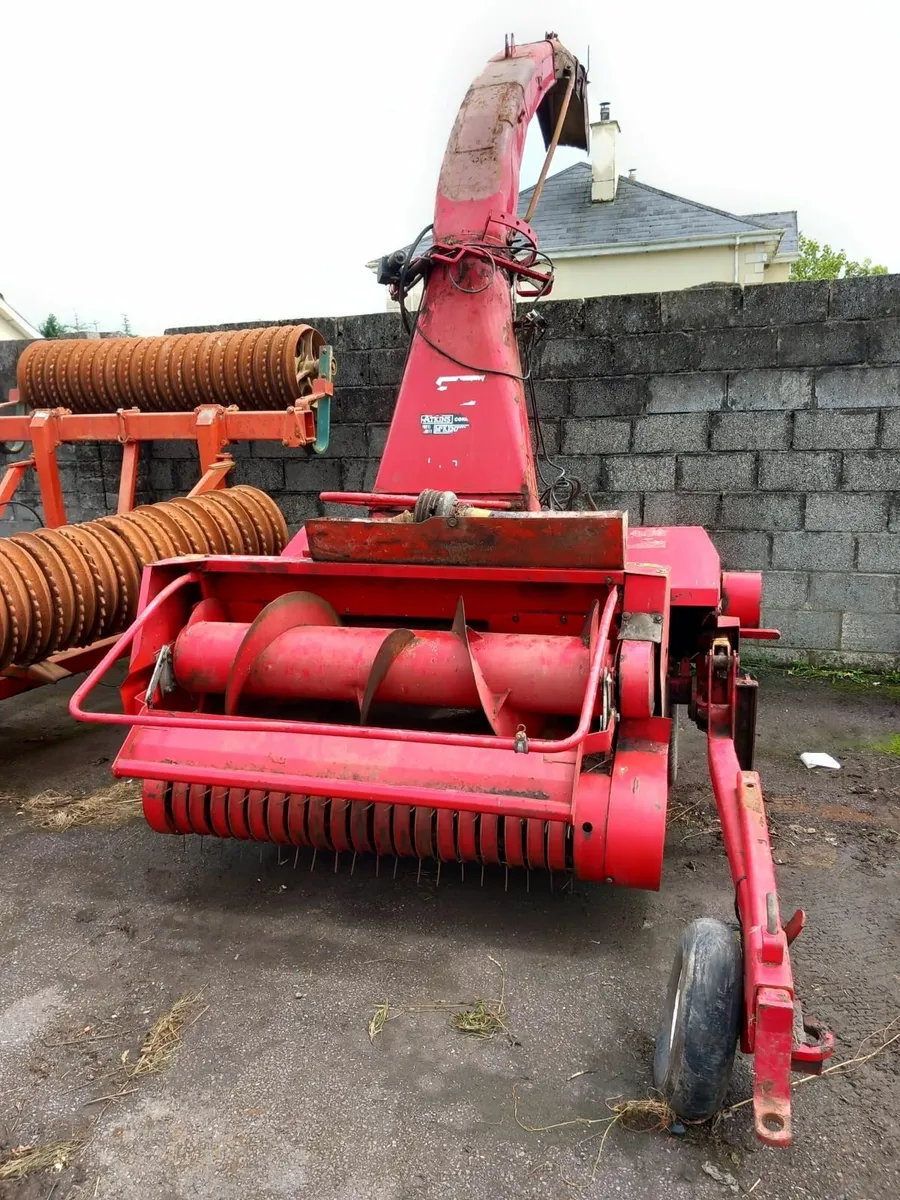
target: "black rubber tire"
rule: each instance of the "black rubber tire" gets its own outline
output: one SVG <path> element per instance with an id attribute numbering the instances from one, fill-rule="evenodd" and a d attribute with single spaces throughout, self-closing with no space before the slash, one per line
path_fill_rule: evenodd
<path id="1" fill-rule="evenodd" d="M 720 921 L 704 917 L 691 923 L 684 931 L 673 966 L 653 1065 L 654 1084 L 678 1116 L 687 1121 L 703 1121 L 712 1117 L 723 1104 L 730 1081 L 738 1039 L 743 987 L 742 949 L 738 930 Z"/>
<path id="2" fill-rule="evenodd" d="M 677 779 L 678 765 L 679 715 L 679 707 L 671 704 L 669 712 L 672 723 L 671 727 L 668 754 L 668 770 L 667 779 L 669 790 L 673 787 Z"/>

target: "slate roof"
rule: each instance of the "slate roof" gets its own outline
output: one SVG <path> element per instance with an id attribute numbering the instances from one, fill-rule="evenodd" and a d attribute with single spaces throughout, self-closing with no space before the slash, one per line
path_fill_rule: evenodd
<path id="1" fill-rule="evenodd" d="M 761 229 L 782 228 L 782 224 L 768 225 L 761 220 L 762 214 L 742 217 L 654 188 L 640 181 L 620 175 L 615 201 L 591 203 L 591 167 L 589 163 L 578 163 L 547 179 L 532 222 L 542 248 L 549 252 L 585 246 L 643 242 L 661 242 L 701 237 L 724 237 L 757 232 Z M 519 194 L 519 213 L 523 215 L 534 189 L 529 188 Z"/>
<path id="2" fill-rule="evenodd" d="M 541 249 L 549 252 L 618 244 L 666 242 L 692 238 L 732 237 L 736 234 L 751 234 L 766 230 L 785 230 L 778 254 L 797 253 L 797 212 L 760 213 L 740 216 L 660 190 L 638 180 L 620 176 L 615 200 L 611 202 L 591 202 L 591 163 L 581 162 L 547 178 L 532 222 Z M 518 214 L 524 216 L 533 191 L 530 187 L 519 193 Z M 432 243 L 427 235 L 417 248 L 420 253 Z"/>
<path id="3" fill-rule="evenodd" d="M 768 229 L 785 229 L 784 234 L 778 250 L 779 255 L 799 254 L 798 228 L 797 213 L 795 209 L 781 212 L 746 214 L 742 219 L 758 224 Z"/>

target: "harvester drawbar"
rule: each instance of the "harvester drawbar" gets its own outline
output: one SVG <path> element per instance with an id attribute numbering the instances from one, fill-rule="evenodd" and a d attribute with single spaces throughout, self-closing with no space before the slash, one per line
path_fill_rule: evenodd
<path id="1" fill-rule="evenodd" d="M 137 620 L 72 698 L 73 716 L 128 727 L 114 773 L 143 779 L 145 816 L 155 830 L 277 842 L 334 853 L 390 855 L 573 873 L 585 881 L 655 889 L 660 881 L 678 708 L 683 705 L 708 738 L 709 769 L 735 889 L 736 925 L 705 919 L 686 926 L 673 970 L 654 1065 L 655 1083 L 684 1120 L 708 1119 L 724 1100 L 737 1043 L 755 1058 L 754 1108 L 757 1136 L 773 1145 L 789 1145 L 791 1071 L 820 1071 L 834 1044 L 829 1032 L 802 1017 L 787 948 L 803 927 L 802 911 L 782 922 L 759 776 L 752 768 L 757 686 L 739 670 L 740 639 L 774 635 L 760 628 L 760 576 L 724 572 L 703 528 L 628 529 L 624 512 L 543 511 L 527 415 L 535 316 L 515 323 L 513 295 L 546 295 L 553 271 L 516 207 L 526 126 L 536 114 L 551 151 L 558 142 L 588 149 L 585 71 L 552 34 L 540 43 L 505 47 L 472 85 L 457 117 L 441 170 L 431 245 L 384 259 L 381 275 L 401 302 L 416 281 L 424 283 L 396 408 L 373 493 L 322 496 L 361 508 L 361 518 L 309 520 L 279 557 L 196 557 L 153 564 L 144 573 Z M 125 649 L 131 652 L 122 714 L 87 712 L 84 697 Z M 572 484 L 553 468 L 556 477 L 544 493 L 553 507 L 572 498 Z M 524 371 L 515 334 L 527 342 Z"/>

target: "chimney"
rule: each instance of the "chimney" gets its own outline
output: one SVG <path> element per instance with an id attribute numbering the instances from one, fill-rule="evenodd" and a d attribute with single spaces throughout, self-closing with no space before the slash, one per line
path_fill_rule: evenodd
<path id="1" fill-rule="evenodd" d="M 609 202 L 615 199 L 618 179 L 616 163 L 616 141 L 620 128 L 618 122 L 610 119 L 610 102 L 600 102 L 600 120 L 591 124 L 592 189 L 591 194 L 592 202 Z"/>

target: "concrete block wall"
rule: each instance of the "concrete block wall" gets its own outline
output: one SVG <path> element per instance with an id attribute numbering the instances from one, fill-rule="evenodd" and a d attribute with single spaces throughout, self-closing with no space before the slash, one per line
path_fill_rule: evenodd
<path id="1" fill-rule="evenodd" d="M 709 528 L 726 568 L 764 570 L 766 620 L 783 631 L 778 658 L 896 667 L 900 653 L 900 275 L 865 279 L 641 294 L 541 304 L 548 331 L 536 369 L 538 405 L 547 448 L 583 485 L 598 506 L 627 507 L 632 524 L 694 523 Z M 338 368 L 331 451 L 324 457 L 263 442 L 235 447 L 237 479 L 264 488 L 277 498 L 293 528 L 322 510 L 318 492 L 371 488 L 403 370 L 405 338 L 398 314 L 382 313 L 346 318 L 306 318 L 335 346 Z M 189 489 L 198 478 L 193 445 L 157 443 L 145 454 L 144 497 L 161 499 Z M 71 467 L 78 517 L 95 515 L 101 495 L 113 505 L 115 448 L 77 447 Z M 261 320 L 189 330 L 242 328 L 288 322 Z"/>

